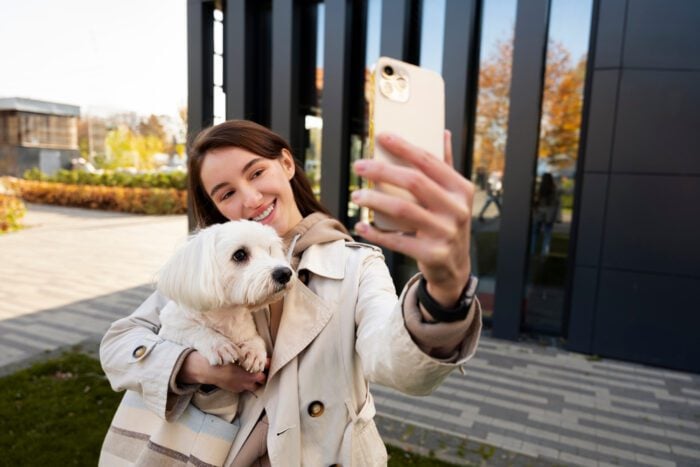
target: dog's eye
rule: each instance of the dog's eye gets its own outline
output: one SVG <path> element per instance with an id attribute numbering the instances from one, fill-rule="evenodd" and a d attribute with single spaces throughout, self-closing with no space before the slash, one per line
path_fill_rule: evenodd
<path id="1" fill-rule="evenodd" d="M 248 254 L 245 249 L 240 249 L 236 251 L 235 251 L 232 256 L 232 260 L 236 262 L 241 262 L 245 261 L 248 257 Z"/>

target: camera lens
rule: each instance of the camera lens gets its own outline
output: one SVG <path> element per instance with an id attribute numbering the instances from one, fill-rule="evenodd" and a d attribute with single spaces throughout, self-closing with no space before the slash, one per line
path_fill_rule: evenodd
<path id="1" fill-rule="evenodd" d="M 387 65 L 383 69 L 383 74 L 386 76 L 392 76 L 394 73 L 394 71 L 392 67 Z"/>

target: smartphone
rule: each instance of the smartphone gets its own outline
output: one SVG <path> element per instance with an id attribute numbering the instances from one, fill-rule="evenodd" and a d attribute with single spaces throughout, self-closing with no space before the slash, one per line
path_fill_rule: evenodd
<path id="1" fill-rule="evenodd" d="M 445 112 L 444 81 L 439 73 L 392 58 L 380 57 L 372 70 L 369 93 L 370 99 L 369 112 L 370 116 L 368 157 L 399 165 L 407 165 L 383 149 L 375 140 L 377 135 L 386 132 L 397 134 L 411 143 L 424 149 L 439 159 L 444 160 L 444 129 Z M 369 210 L 366 217 L 379 230 L 410 232 L 411 228 L 398 222 L 393 221 L 381 213 Z M 416 200 L 407 190 L 385 183 L 370 184 L 370 188 L 395 196 L 411 200 Z"/>

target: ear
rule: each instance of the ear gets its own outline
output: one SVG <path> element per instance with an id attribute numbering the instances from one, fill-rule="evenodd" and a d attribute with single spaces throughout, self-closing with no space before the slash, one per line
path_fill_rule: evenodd
<path id="1" fill-rule="evenodd" d="M 282 149 L 281 156 L 279 160 L 281 165 L 287 176 L 288 180 L 292 179 L 295 173 L 296 165 L 293 157 L 291 153 L 286 149 Z"/>
<path id="2" fill-rule="evenodd" d="M 220 273 L 216 258 L 216 230 L 210 228 L 201 231 L 193 237 L 171 257 L 164 267 L 160 271 L 158 283 L 158 291 L 179 304 L 196 311 L 204 311 L 216 308 L 220 305 L 223 295 L 222 286 L 219 281 Z"/>

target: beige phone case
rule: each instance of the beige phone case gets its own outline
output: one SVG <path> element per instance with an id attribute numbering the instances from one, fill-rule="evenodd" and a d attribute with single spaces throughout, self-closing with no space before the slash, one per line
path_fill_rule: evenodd
<path id="1" fill-rule="evenodd" d="M 372 73 L 369 134 L 370 142 L 370 157 L 401 165 L 407 165 L 383 149 L 375 140 L 376 136 L 385 132 L 397 134 L 409 142 L 426 150 L 438 158 L 444 161 L 444 81 L 438 73 L 391 58 L 380 57 L 376 64 Z M 369 219 L 378 229 L 389 231 L 411 231 L 409 227 L 391 221 L 379 212 L 369 212 Z M 390 184 L 377 184 L 371 188 L 390 194 L 408 199 L 416 199 L 407 191 Z"/>

